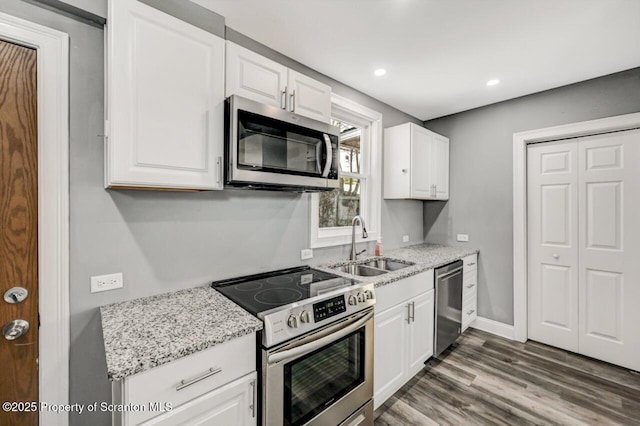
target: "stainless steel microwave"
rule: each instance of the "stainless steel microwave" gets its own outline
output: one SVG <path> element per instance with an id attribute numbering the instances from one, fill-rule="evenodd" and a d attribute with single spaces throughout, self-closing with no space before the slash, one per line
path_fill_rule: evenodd
<path id="1" fill-rule="evenodd" d="M 231 187 L 308 192 L 331 190 L 338 187 L 339 171 L 339 128 L 326 123 L 303 117 L 276 107 L 263 104 L 234 95 L 226 99 L 225 118 L 225 185 Z"/>

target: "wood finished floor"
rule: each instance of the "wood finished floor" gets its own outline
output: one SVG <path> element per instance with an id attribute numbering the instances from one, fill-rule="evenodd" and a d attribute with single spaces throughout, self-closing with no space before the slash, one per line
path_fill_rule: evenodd
<path id="1" fill-rule="evenodd" d="M 376 411 L 375 425 L 549 425 L 640 425 L 640 375 L 625 369 L 531 341 L 523 344 L 469 328 L 463 336 L 438 358 L 430 360 L 418 374 Z"/>

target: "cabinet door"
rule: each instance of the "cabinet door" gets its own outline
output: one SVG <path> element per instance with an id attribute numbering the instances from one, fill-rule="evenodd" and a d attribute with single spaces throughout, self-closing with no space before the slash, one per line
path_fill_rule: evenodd
<path id="1" fill-rule="evenodd" d="M 233 425 L 244 426 L 257 425 L 256 396 L 257 374 L 254 372 L 246 376 L 177 407 L 173 407 L 171 411 L 143 423 L 144 426 L 158 425 L 167 426 L 190 425 L 208 425 L 212 426 L 227 425 Z"/>
<path id="2" fill-rule="evenodd" d="M 405 383 L 407 354 L 406 349 L 408 310 L 407 302 L 375 315 L 374 364 L 374 407 L 377 408 Z"/>
<path id="3" fill-rule="evenodd" d="M 272 105 L 283 109 L 286 108 L 287 68 L 280 64 L 231 42 L 227 42 L 226 65 L 226 96 L 237 95 L 265 104 Z"/>
<path id="4" fill-rule="evenodd" d="M 433 355 L 434 311 L 434 289 L 411 300 L 411 312 L 412 320 L 408 328 L 408 377 L 412 376 L 422 369 L 424 362 Z"/>
<path id="5" fill-rule="evenodd" d="M 297 114 L 324 122 L 330 123 L 331 117 L 331 87 L 326 85 L 297 72 L 289 69 L 288 86 L 288 109 Z"/>
<path id="6" fill-rule="evenodd" d="M 435 186 L 435 198 L 441 200 L 447 200 L 449 197 L 449 139 L 439 135 L 433 135 L 432 139 L 433 147 L 433 160 L 431 163 L 433 174 L 433 183 Z"/>
<path id="7" fill-rule="evenodd" d="M 412 123 L 411 128 L 411 198 L 416 199 L 430 199 L 434 198 L 433 187 L 433 173 L 431 169 L 431 165 L 433 161 L 433 147 L 432 138 L 429 131 Z"/>
<path id="8" fill-rule="evenodd" d="M 107 98 L 105 186 L 110 187 L 132 187 L 194 189 L 222 189 L 223 122 L 224 116 L 224 41 L 216 36 L 135 0 L 109 0 L 107 32 Z"/>

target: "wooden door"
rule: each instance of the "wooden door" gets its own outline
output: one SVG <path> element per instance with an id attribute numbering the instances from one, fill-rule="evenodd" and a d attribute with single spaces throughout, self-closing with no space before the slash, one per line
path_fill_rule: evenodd
<path id="1" fill-rule="evenodd" d="M 374 364 L 374 405 L 376 409 L 404 384 L 406 375 L 407 349 L 407 334 L 408 308 L 407 302 L 375 315 Z"/>
<path id="2" fill-rule="evenodd" d="M 578 181 L 577 141 L 534 145 L 528 147 L 528 337 L 534 340 L 574 352 L 578 352 L 578 215 L 577 211 Z"/>
<path id="3" fill-rule="evenodd" d="M 434 329 L 434 289 L 411 300 L 412 321 L 409 325 L 408 330 L 408 376 L 411 377 L 421 370 L 425 361 L 433 355 Z"/>
<path id="4" fill-rule="evenodd" d="M 434 197 L 432 187 L 433 183 L 433 175 L 431 165 L 433 161 L 433 147 L 432 138 L 428 130 L 412 123 L 411 128 L 411 198 L 416 199 L 431 199 Z"/>
<path id="5" fill-rule="evenodd" d="M 265 104 L 275 106 L 282 109 L 286 109 L 287 71 L 286 67 L 245 48 L 231 42 L 227 41 L 226 46 L 226 96 L 237 95 Z"/>
<path id="6" fill-rule="evenodd" d="M 579 295 L 580 353 L 635 370 L 640 372 L 640 139 L 640 129 L 581 138 L 579 145 Z"/>
<path id="7" fill-rule="evenodd" d="M 331 122 L 331 90 L 330 86 L 326 85 L 293 70 L 289 70 L 288 75 L 288 88 L 289 94 L 288 105 L 288 109 L 294 113 L 327 123 Z"/>
<path id="8" fill-rule="evenodd" d="M 36 50 L 0 41 L 0 298 L 0 328 L 14 320 L 20 319 L 28 322 L 30 327 L 26 333 L 12 341 L 0 336 L 0 366 L 2 370 L 0 384 L 0 402 L 38 402 L 38 309 L 37 172 L 37 123 Z M 38 421 L 38 411 L 25 411 L 23 407 L 18 411 L 0 411 L 0 425 L 36 425 Z M 27 290 L 28 294 L 25 300 L 18 303 L 7 303 L 4 298 L 6 291 L 14 287 L 21 287 Z M 9 300 L 15 301 L 11 296 L 7 295 Z"/>

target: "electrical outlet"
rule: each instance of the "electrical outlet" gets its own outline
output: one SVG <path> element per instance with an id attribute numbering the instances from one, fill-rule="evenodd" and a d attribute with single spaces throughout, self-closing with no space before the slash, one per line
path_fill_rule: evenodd
<path id="1" fill-rule="evenodd" d="M 93 293 L 116 289 L 123 287 L 123 273 L 115 273 L 111 274 L 91 277 L 91 292 Z"/>
<path id="2" fill-rule="evenodd" d="M 409 242 L 409 236 L 407 235 L 403 235 L 402 238 L 402 242 L 404 243 Z"/>
<path id="3" fill-rule="evenodd" d="M 467 234 L 457 234 L 457 241 L 460 242 L 468 242 L 469 240 L 469 235 Z"/>
<path id="4" fill-rule="evenodd" d="M 313 258 L 313 250 L 311 249 L 304 249 L 302 250 L 301 251 L 301 260 L 305 260 Z"/>

